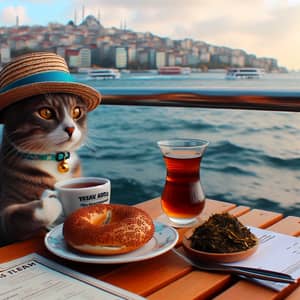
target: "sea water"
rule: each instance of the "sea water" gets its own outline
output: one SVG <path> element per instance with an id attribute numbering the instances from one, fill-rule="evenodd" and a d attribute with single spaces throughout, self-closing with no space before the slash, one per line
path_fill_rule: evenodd
<path id="1" fill-rule="evenodd" d="M 112 203 L 135 204 L 159 196 L 165 183 L 166 168 L 160 151 L 157 145 L 158 140 L 174 138 L 190 138 L 205 139 L 210 142 L 201 163 L 201 181 L 206 197 L 262 209 L 275 211 L 288 215 L 300 216 L 300 113 L 220 109 L 125 106 L 101 105 L 89 114 L 89 135 L 86 143 L 79 152 L 83 166 L 84 175 L 106 177 L 112 181 Z M 125 74 L 118 80 L 87 80 L 85 75 L 74 75 L 77 80 L 94 87 L 101 92 L 108 89 L 161 88 L 211 88 L 218 87 L 232 89 L 243 87 L 247 88 L 280 89 L 300 89 L 300 73 L 282 74 L 267 74 L 264 78 L 257 80 L 224 80 L 225 73 L 201 73 L 188 76 L 163 76 L 147 73 Z"/>
<path id="2" fill-rule="evenodd" d="M 271 210 L 291 215 L 300 216 L 300 113 L 219 109 L 124 106 L 101 105 L 89 114 L 89 126 L 90 130 L 88 142 L 80 151 L 85 175 L 107 177 L 112 181 L 112 203 L 135 204 L 159 196 L 165 183 L 165 165 L 157 144 L 158 140 L 174 138 L 190 138 L 207 139 L 210 143 L 204 155 L 201 166 L 201 181 L 207 197 L 262 209 Z M 224 73 L 203 73 L 186 76 L 163 76 L 146 74 L 125 74 L 120 80 L 88 81 L 82 76 L 77 76 L 78 80 L 95 87 L 98 91 L 109 89 L 126 89 L 159 87 L 178 88 L 212 88 L 216 87 L 227 88 L 253 87 L 267 89 L 297 89 L 300 85 L 300 77 L 298 73 L 286 74 L 267 74 L 264 78 L 257 80 L 230 81 L 224 79 Z"/>

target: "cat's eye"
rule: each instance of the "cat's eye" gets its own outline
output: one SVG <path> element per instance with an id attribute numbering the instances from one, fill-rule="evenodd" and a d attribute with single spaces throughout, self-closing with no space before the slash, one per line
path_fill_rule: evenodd
<path id="1" fill-rule="evenodd" d="M 53 119 L 54 115 L 54 112 L 50 109 L 45 107 L 40 109 L 39 110 L 39 115 L 44 119 L 48 120 Z"/>
<path id="2" fill-rule="evenodd" d="M 81 111 L 80 107 L 75 107 L 72 111 L 72 115 L 73 119 L 77 119 L 80 118 L 81 114 Z"/>

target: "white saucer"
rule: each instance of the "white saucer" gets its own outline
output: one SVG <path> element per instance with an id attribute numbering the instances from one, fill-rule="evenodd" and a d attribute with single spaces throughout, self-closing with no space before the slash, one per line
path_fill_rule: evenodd
<path id="1" fill-rule="evenodd" d="M 134 251 L 121 255 L 105 256 L 91 255 L 82 253 L 75 251 L 68 247 L 64 240 L 62 232 L 63 224 L 61 224 L 52 229 L 45 237 L 45 244 L 48 250 L 54 254 L 62 258 L 73 261 L 80 262 L 98 264 L 115 264 L 132 262 L 144 260 L 158 256 L 166 252 L 175 246 L 178 240 L 178 234 L 176 230 L 169 226 L 158 222 L 154 222 L 155 228 L 155 233 L 151 240 L 142 247 Z"/>

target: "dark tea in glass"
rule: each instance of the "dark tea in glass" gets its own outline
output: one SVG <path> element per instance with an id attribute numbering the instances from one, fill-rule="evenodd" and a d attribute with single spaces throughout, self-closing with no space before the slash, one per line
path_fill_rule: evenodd
<path id="1" fill-rule="evenodd" d="M 165 185 L 162 194 L 161 199 L 162 208 L 164 212 L 172 222 L 181 225 L 193 223 L 204 208 L 205 199 L 205 195 L 200 182 L 200 165 L 203 154 L 209 142 L 203 140 L 187 139 L 174 139 L 176 140 L 159 141 L 158 144 L 162 152 L 166 166 L 167 172 Z"/>

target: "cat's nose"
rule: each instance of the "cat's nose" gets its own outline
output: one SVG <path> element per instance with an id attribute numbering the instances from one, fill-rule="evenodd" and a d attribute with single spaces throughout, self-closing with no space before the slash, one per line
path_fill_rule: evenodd
<path id="1" fill-rule="evenodd" d="M 69 136 L 70 137 L 71 137 L 73 133 L 75 128 L 73 127 L 65 127 L 65 130 Z"/>

